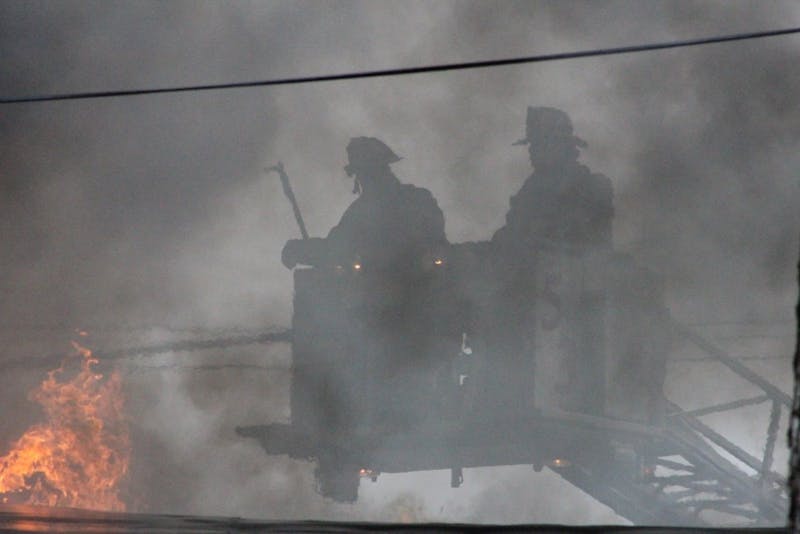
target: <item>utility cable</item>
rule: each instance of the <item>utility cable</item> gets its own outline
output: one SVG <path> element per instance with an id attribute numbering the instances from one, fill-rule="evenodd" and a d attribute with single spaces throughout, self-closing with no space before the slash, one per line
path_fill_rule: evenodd
<path id="1" fill-rule="evenodd" d="M 179 86 L 156 88 L 70 93 L 34 95 L 6 98 L 0 98 L 0 104 L 5 104 L 88 99 L 216 90 L 325 82 L 369 78 L 386 77 L 492 67 L 622 54 L 754 39 L 800 33 L 799 27 L 776 30 L 735 34 L 677 41 L 549 54 L 467 62 L 450 63 L 422 66 L 355 72 L 227 83 Z"/>
<path id="2" fill-rule="evenodd" d="M 172 352 L 189 352 L 202 350 L 221 349 L 257 344 L 288 343 L 292 342 L 292 332 L 289 328 L 284 330 L 272 331 L 251 335 L 242 335 L 200 340 L 182 340 L 160 344 L 111 350 L 106 349 L 92 350 L 93 357 L 103 362 L 120 359 L 156 355 Z M 54 354 L 38 358 L 27 357 L 0 361 L 0 367 L 5 368 L 17 367 L 54 366 L 64 359 L 64 354 Z"/>

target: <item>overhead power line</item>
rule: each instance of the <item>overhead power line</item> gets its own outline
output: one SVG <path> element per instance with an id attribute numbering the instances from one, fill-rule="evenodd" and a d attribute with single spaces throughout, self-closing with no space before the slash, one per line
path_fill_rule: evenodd
<path id="1" fill-rule="evenodd" d="M 687 40 L 598 49 L 500 59 L 378 70 L 322 75 L 318 75 L 239 82 L 138 89 L 37 95 L 8 98 L 0 98 L 0 103 L 4 104 L 87 99 L 216 90 L 298 84 L 396 76 L 483 68 L 601 56 L 613 55 L 703 45 L 786 35 L 800 33 L 800 27 L 776 30 L 726 35 Z"/>
<path id="2" fill-rule="evenodd" d="M 162 344 L 125 348 L 112 350 L 108 349 L 92 350 L 93 356 L 102 362 L 107 362 L 113 360 L 143 356 L 149 356 L 173 352 L 185 352 L 216 349 L 224 349 L 249 345 L 279 343 L 290 343 L 292 339 L 292 331 L 288 329 L 270 331 L 252 335 L 240 335 L 198 340 L 193 339 L 168 342 Z M 54 366 L 59 364 L 66 356 L 62 353 L 36 358 L 25 357 L 0 361 L 0 367 L 13 367 Z"/>

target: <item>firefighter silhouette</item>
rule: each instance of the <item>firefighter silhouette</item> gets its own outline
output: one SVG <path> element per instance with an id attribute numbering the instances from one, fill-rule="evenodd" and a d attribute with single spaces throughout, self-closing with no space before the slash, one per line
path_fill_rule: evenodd
<path id="1" fill-rule="evenodd" d="M 348 162 L 345 168 L 346 173 L 354 179 L 354 193 L 359 195 L 325 239 L 288 240 L 283 250 L 282 261 L 286 267 L 291 268 L 298 264 L 317 266 L 334 266 L 379 272 L 411 270 L 436 260 L 436 251 L 446 244 L 443 213 L 428 189 L 401 183 L 391 170 L 389 165 L 401 159 L 383 142 L 373 137 L 357 137 L 351 139 L 347 147 Z"/>
<path id="2" fill-rule="evenodd" d="M 384 143 L 374 137 L 355 137 L 347 145 L 348 162 L 344 170 L 354 181 L 354 193 L 358 195 L 326 238 L 291 240 L 283 247 L 282 262 L 290 269 L 298 264 L 312 266 L 335 275 L 333 279 L 347 285 L 338 312 L 349 323 L 348 353 L 365 355 L 358 365 L 368 378 L 365 383 L 353 384 L 355 374 L 347 370 L 334 370 L 336 393 L 350 406 L 357 424 L 382 425 L 411 425 L 429 413 L 436 396 L 433 385 L 436 370 L 446 349 L 439 348 L 455 335 L 441 324 L 448 319 L 446 298 L 439 298 L 445 265 L 446 242 L 443 213 L 429 190 L 400 182 L 389 166 L 401 159 Z"/>
<path id="3" fill-rule="evenodd" d="M 598 367 L 603 351 L 590 343 L 599 339 L 602 326 L 603 295 L 584 294 L 586 311 L 578 316 L 573 313 L 577 305 L 570 299 L 583 290 L 571 286 L 573 282 L 560 259 L 577 251 L 611 248 L 611 223 L 613 216 L 611 180 L 579 163 L 579 150 L 587 144 L 574 134 L 571 120 L 562 110 L 545 107 L 527 107 L 525 137 L 513 145 L 526 145 L 534 171 L 511 199 L 505 225 L 495 232 L 490 242 L 482 246 L 482 254 L 489 256 L 485 272 L 490 273 L 494 286 L 478 303 L 477 335 L 485 344 L 487 355 L 493 363 L 493 372 L 486 379 L 494 409 L 509 413 L 524 413 L 535 406 L 536 347 L 539 341 L 537 332 L 556 330 L 556 335 L 563 335 L 560 366 L 565 391 L 563 408 L 595 412 L 602 371 L 585 371 L 586 367 Z"/>
<path id="4" fill-rule="evenodd" d="M 592 172 L 578 161 L 579 149 L 587 146 L 583 140 L 574 135 L 572 122 L 566 112 L 550 107 L 527 107 L 525 137 L 513 145 L 527 145 L 530 160 L 534 170 L 517 193 L 511 198 L 505 226 L 498 230 L 492 240 L 518 250 L 537 243 L 572 246 L 611 246 L 612 221 L 614 213 L 611 181 L 604 175 Z"/>

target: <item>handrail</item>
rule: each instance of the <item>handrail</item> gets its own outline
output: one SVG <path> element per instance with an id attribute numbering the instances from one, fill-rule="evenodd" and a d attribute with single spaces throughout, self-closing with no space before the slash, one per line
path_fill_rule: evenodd
<path id="1" fill-rule="evenodd" d="M 784 405 L 790 409 L 792 405 L 792 401 L 791 397 L 731 356 L 721 349 L 712 344 L 693 330 L 685 326 L 670 318 L 670 325 L 675 332 L 693 343 L 707 353 L 718 360 L 727 367 L 740 376 L 762 389 L 771 399 Z"/>

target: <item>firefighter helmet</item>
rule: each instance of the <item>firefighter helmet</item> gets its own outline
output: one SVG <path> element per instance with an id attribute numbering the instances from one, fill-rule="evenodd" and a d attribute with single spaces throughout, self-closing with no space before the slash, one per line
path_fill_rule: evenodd
<path id="1" fill-rule="evenodd" d="M 586 142 L 573 134 L 573 127 L 570 117 L 563 111 L 558 109 L 547 107 L 534 107 L 528 106 L 527 111 L 525 137 L 512 144 L 515 145 L 528 145 L 544 137 L 556 139 L 568 140 L 578 146 L 584 148 L 587 146 Z"/>
<path id="2" fill-rule="evenodd" d="M 354 174 L 357 169 L 368 168 L 381 167 L 401 160 L 402 158 L 398 156 L 384 143 L 378 139 L 373 137 L 356 137 L 351 139 L 346 149 L 348 156 L 348 164 L 345 168 L 346 172 L 350 175 Z"/>

